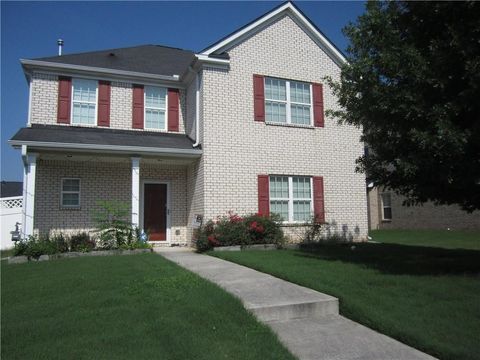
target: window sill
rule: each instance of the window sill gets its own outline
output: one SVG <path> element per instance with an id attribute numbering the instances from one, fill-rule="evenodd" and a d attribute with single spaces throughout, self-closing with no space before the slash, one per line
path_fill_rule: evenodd
<path id="1" fill-rule="evenodd" d="M 312 225 L 307 222 L 284 222 L 279 224 L 281 225 L 279 226 L 284 227 L 302 227 L 308 226 Z"/>
<path id="2" fill-rule="evenodd" d="M 315 127 L 311 125 L 292 124 L 290 123 L 283 123 L 269 122 L 265 121 L 265 124 L 268 125 L 272 126 L 289 127 L 307 129 L 315 129 Z"/>
<path id="3" fill-rule="evenodd" d="M 387 223 L 392 222 L 392 219 L 382 219 L 382 222 Z"/>
<path id="4" fill-rule="evenodd" d="M 60 206 L 60 210 L 66 210 L 68 211 L 73 210 L 73 211 L 77 210 L 81 210 L 81 207 L 79 206 L 75 207 L 71 206 L 73 207 L 64 206 Z"/>

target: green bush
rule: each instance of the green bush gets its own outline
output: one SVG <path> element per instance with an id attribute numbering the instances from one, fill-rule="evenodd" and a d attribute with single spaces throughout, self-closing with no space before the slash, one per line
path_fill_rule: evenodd
<path id="1" fill-rule="evenodd" d="M 72 235 L 70 239 L 71 245 L 71 251 L 78 252 L 89 252 L 93 250 L 95 248 L 96 244 L 95 242 L 90 236 L 87 232 L 80 232 L 80 233 Z"/>
<path id="2" fill-rule="evenodd" d="M 38 259 L 42 255 L 50 255 L 59 252 L 57 246 L 56 242 L 52 241 L 48 236 L 30 236 L 28 240 L 24 240 L 17 243 L 15 247 L 14 254 L 16 256 L 24 255 L 30 258 Z"/>
<path id="3" fill-rule="evenodd" d="M 129 220 L 129 205 L 125 202 L 113 200 L 104 200 L 97 203 L 100 208 L 99 210 L 94 212 L 93 219 L 95 221 L 100 240 L 100 248 L 109 249 L 118 248 L 133 241 L 135 234 L 138 230 L 134 229 Z"/>
<path id="4" fill-rule="evenodd" d="M 216 221 L 209 220 L 197 230 L 195 244 L 198 252 L 203 252 L 209 250 L 214 247 L 239 245 L 244 246 L 254 244 L 275 244 L 280 245 L 283 241 L 283 233 L 280 227 L 280 218 L 277 216 L 266 216 L 254 214 L 243 217 L 233 213 L 228 213 L 230 215 L 221 217 Z"/>
<path id="5" fill-rule="evenodd" d="M 69 239 L 65 234 L 61 233 L 56 233 L 50 236 L 50 240 L 54 243 L 57 249 L 57 252 L 61 253 L 68 252 L 70 249 Z"/>

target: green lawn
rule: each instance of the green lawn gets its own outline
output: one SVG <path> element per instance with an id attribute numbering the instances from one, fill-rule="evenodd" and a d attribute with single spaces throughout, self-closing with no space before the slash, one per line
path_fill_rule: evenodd
<path id="1" fill-rule="evenodd" d="M 425 246 L 446 248 L 453 249 L 459 248 L 466 249 L 480 250 L 480 232 L 467 232 L 459 231 L 437 230 L 374 230 L 369 232 L 372 240 L 384 243 L 391 243 L 418 246 Z"/>
<path id="2" fill-rule="evenodd" d="M 215 252 L 212 255 L 248 266 L 298 284 L 338 297 L 340 301 L 340 310 L 343 315 L 442 359 L 480 359 L 480 251 L 435 248 L 394 244 L 375 244 L 365 243 L 356 245 L 354 249 L 345 245 L 331 245 L 308 251 L 292 250 L 273 251 Z"/>
<path id="3" fill-rule="evenodd" d="M 1 359 L 9 359 L 293 359 L 292 355 L 282 346 L 272 332 L 246 312 L 239 301 L 214 285 L 154 254 L 129 256 L 89 257 L 16 265 L 9 265 L 2 260 L 1 287 Z"/>

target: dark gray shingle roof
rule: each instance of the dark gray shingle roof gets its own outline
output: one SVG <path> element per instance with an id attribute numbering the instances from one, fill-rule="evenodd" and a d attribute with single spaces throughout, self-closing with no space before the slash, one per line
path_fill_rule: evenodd
<path id="1" fill-rule="evenodd" d="M 174 149 L 196 150 L 192 146 L 193 142 L 184 134 L 161 133 L 157 132 L 140 131 L 118 130 L 102 128 L 90 128 L 69 126 L 41 125 L 34 124 L 30 127 L 21 129 L 12 137 L 11 141 L 19 141 L 23 142 L 27 141 L 59 143 L 83 144 L 100 145 L 127 146 L 143 148 L 169 148 Z"/>
<path id="2" fill-rule="evenodd" d="M 142 46 L 104 50 L 91 52 L 71 54 L 67 54 L 60 56 L 48 57 L 33 59 L 40 61 L 104 68 L 117 70 L 130 71 L 168 76 L 177 75 L 181 76 L 187 69 L 194 59 L 196 55 L 192 51 L 156 45 L 146 45 Z"/>

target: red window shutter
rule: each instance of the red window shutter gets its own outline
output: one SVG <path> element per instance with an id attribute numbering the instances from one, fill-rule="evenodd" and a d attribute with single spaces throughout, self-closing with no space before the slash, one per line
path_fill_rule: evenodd
<path id="1" fill-rule="evenodd" d="M 254 73 L 253 77 L 254 97 L 254 121 L 260 121 L 265 122 L 265 106 L 264 83 L 264 77 L 260 75 L 255 75 Z"/>
<path id="2" fill-rule="evenodd" d="M 58 106 L 57 119 L 57 123 L 66 124 L 70 124 L 71 103 L 72 81 L 70 77 L 59 77 L 58 88 Z"/>
<path id="3" fill-rule="evenodd" d="M 98 90 L 98 126 L 110 127 L 110 92 L 111 94 L 110 85 L 110 81 L 99 81 Z"/>
<path id="4" fill-rule="evenodd" d="M 132 124 L 132 128 L 137 129 L 144 129 L 144 90 L 143 85 L 139 85 L 133 84 L 133 103 Z"/>
<path id="5" fill-rule="evenodd" d="M 269 176 L 267 175 L 258 175 L 258 213 L 262 215 L 269 215 Z"/>
<path id="6" fill-rule="evenodd" d="M 324 113 L 323 90 L 323 85 L 318 83 L 313 83 L 312 86 L 313 98 L 314 126 L 317 127 L 324 127 Z"/>
<path id="7" fill-rule="evenodd" d="M 314 211 L 315 223 L 325 223 L 324 198 L 324 190 L 323 177 L 313 177 L 313 191 Z"/>
<path id="8" fill-rule="evenodd" d="M 168 131 L 177 132 L 179 131 L 179 89 L 168 89 Z"/>

